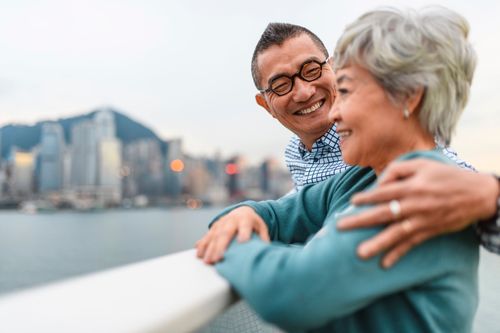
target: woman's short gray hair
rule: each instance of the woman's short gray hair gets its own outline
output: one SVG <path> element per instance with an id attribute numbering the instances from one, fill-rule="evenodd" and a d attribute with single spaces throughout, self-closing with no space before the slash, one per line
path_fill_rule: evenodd
<path id="1" fill-rule="evenodd" d="M 419 11 L 411 10 L 404 11 L 391 8 L 386 8 L 368 12 L 347 27 L 337 43 L 334 55 L 334 70 L 353 64 L 361 66 L 369 70 L 394 102 L 402 102 L 421 87 L 425 89 L 419 112 L 420 123 L 434 136 L 448 144 L 467 101 L 476 64 L 476 53 L 468 40 L 469 26 L 465 18 L 451 10 L 442 7 L 432 6 Z"/>

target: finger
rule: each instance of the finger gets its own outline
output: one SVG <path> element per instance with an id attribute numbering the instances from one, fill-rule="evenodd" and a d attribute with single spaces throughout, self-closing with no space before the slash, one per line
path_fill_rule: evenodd
<path id="1" fill-rule="evenodd" d="M 356 194 L 352 196 L 351 202 L 355 205 L 357 205 L 386 202 L 394 199 L 398 199 L 403 198 L 408 187 L 406 181 L 400 181 L 394 183 L 386 184 L 375 189 L 370 191 L 362 192 Z"/>
<path id="2" fill-rule="evenodd" d="M 207 246 L 203 257 L 203 261 L 208 264 L 212 264 L 213 262 L 213 260 L 212 259 L 215 246 L 215 241 L 213 240 L 210 242 L 209 242 Z"/>
<path id="3" fill-rule="evenodd" d="M 264 224 L 263 224 L 257 228 L 257 231 L 259 236 L 262 240 L 266 242 L 270 242 L 270 238 L 268 229 L 266 225 Z"/>
<path id="4" fill-rule="evenodd" d="M 209 244 L 210 236 L 211 236 L 210 233 L 207 233 L 204 237 L 197 241 L 195 245 L 197 250 L 197 256 L 198 258 L 202 258 L 204 256 L 206 249 L 208 242 Z"/>
<path id="5" fill-rule="evenodd" d="M 421 159 L 413 159 L 415 160 L 403 161 L 399 161 L 390 163 L 381 175 L 378 180 L 378 184 L 384 184 L 409 177 L 411 176 L 421 167 L 422 161 Z"/>
<path id="6" fill-rule="evenodd" d="M 369 227 L 385 224 L 390 222 L 393 218 L 392 214 L 387 203 L 382 205 L 378 205 L 374 207 L 364 211 L 358 214 L 345 217 L 340 220 L 337 225 L 338 229 L 344 230 L 356 228 Z"/>
<path id="7" fill-rule="evenodd" d="M 251 236 L 253 230 L 251 225 L 243 224 L 240 227 L 239 226 L 237 238 L 238 242 L 245 242 L 249 240 Z"/>
<path id="8" fill-rule="evenodd" d="M 236 235 L 237 230 L 234 226 L 229 226 L 224 228 L 217 238 L 214 243 L 214 249 L 211 256 L 211 261 L 215 263 L 219 261 L 223 258 L 224 253 L 229 245 L 229 244 L 233 239 Z"/>
<path id="9" fill-rule="evenodd" d="M 363 259 L 367 259 L 372 257 L 394 246 L 398 243 L 412 236 L 407 234 L 407 231 L 401 227 L 400 223 L 393 223 L 380 232 L 376 235 L 368 240 L 361 243 L 358 247 L 357 252 L 359 256 Z"/>
<path id="10" fill-rule="evenodd" d="M 384 257 L 382 261 L 382 267 L 386 268 L 386 269 L 391 267 L 413 248 L 433 236 L 433 232 L 425 231 L 417 233 L 408 239 L 402 241 L 390 250 Z"/>

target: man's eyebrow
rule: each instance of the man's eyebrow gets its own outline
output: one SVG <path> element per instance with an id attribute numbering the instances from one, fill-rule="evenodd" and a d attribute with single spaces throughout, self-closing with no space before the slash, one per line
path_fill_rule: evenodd
<path id="1" fill-rule="evenodd" d="M 270 83 L 277 78 L 283 76 L 289 76 L 293 75 L 298 72 L 298 71 L 302 66 L 303 65 L 308 62 L 313 61 L 323 62 L 324 60 L 325 59 L 321 60 L 316 56 L 311 56 L 307 58 L 300 64 L 295 72 L 291 74 L 284 72 L 278 73 L 272 76 L 268 81 L 268 83 Z"/>

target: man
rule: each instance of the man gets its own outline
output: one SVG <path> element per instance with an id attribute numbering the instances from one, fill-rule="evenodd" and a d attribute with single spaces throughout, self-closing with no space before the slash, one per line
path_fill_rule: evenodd
<path id="1" fill-rule="evenodd" d="M 286 164 L 290 171 L 296 190 L 300 189 L 305 185 L 317 183 L 345 170 L 348 166 L 343 162 L 338 143 L 339 139 L 332 121 L 329 117 L 332 101 L 326 98 L 324 104 L 314 104 L 321 102 L 325 96 L 335 96 L 333 75 L 331 68 L 326 63 L 328 52 L 321 40 L 313 33 L 305 28 L 291 24 L 277 23 L 270 23 L 264 32 L 254 51 L 251 66 L 254 83 L 259 92 L 256 96 L 256 102 L 284 126 L 295 134 L 291 139 L 285 151 Z M 307 77 L 299 75 L 312 67 L 302 67 L 313 59 L 318 63 L 325 63 L 321 67 L 315 64 L 316 76 Z M 472 169 L 472 166 L 457 158 L 456 152 L 448 148 L 442 152 L 463 167 Z M 279 85 L 284 85 L 287 89 L 279 92 L 273 91 L 273 87 L 284 89 Z"/>
<path id="2" fill-rule="evenodd" d="M 286 162 L 292 176 L 296 190 L 300 190 L 305 185 L 317 183 L 345 170 L 349 167 L 343 162 L 338 144 L 338 138 L 330 113 L 335 100 L 334 74 L 330 64 L 327 49 L 319 38 L 307 29 L 296 25 L 281 23 L 270 23 L 263 33 L 254 51 L 252 59 L 252 74 L 254 82 L 259 92 L 256 96 L 256 102 L 283 125 L 295 134 L 291 140 L 285 151 Z M 196 244 L 198 256 L 203 258 L 206 263 L 212 264 L 222 259 L 224 252 L 232 238 L 237 235 L 239 241 L 247 241 L 253 232 L 257 232 L 263 240 L 269 240 L 267 227 L 260 217 L 250 207 L 241 207 L 222 217 L 212 225 L 210 231 Z M 449 149 L 444 149 L 444 153 L 464 168 L 473 168 L 469 165 L 458 159 L 455 152 Z"/>

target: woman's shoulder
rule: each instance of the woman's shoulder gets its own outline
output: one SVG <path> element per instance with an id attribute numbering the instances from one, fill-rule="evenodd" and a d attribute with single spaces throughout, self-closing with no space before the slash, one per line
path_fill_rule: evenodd
<path id="1" fill-rule="evenodd" d="M 448 157 L 443 153 L 442 149 L 438 148 L 436 148 L 432 150 L 425 150 L 415 151 L 402 155 L 395 160 L 400 161 L 415 159 L 420 158 L 433 160 L 447 164 L 456 164 L 455 162 Z"/>

